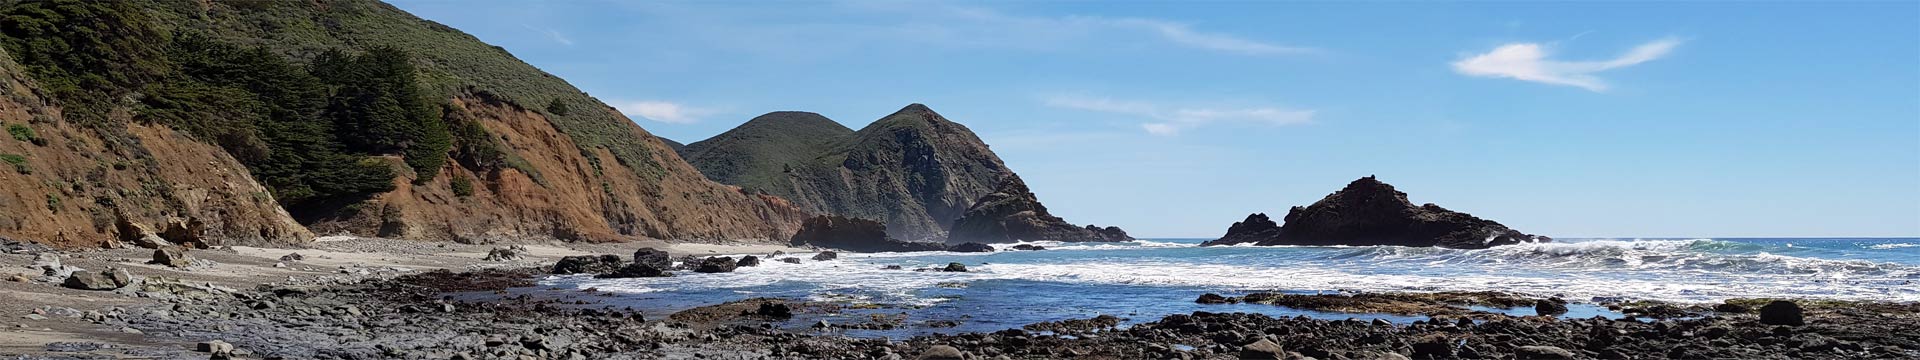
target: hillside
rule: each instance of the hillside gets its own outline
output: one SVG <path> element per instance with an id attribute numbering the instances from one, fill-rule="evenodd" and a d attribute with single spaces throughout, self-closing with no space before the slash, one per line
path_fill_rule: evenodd
<path id="1" fill-rule="evenodd" d="M 690 144 L 682 153 L 710 179 L 782 197 L 811 212 L 884 221 L 889 236 L 903 240 L 944 241 L 953 224 L 978 200 L 994 192 L 995 185 L 1014 175 L 986 145 L 964 125 L 953 122 L 921 104 L 911 104 L 854 132 L 818 114 L 795 112 L 769 113 L 711 139 Z"/>
<path id="2" fill-rule="evenodd" d="M 0 182 L 9 184 L 0 212 L 28 216 L 0 221 L 0 235 L 68 246 L 95 246 L 120 235 L 116 222 L 156 224 L 180 218 L 213 225 L 205 231 L 221 243 L 303 242 L 313 232 L 481 242 L 523 238 L 610 241 L 639 237 L 672 239 L 785 238 L 806 215 L 783 200 L 708 181 L 662 142 L 600 101 L 472 36 L 373 0 L 286 2 L 252 1 L 0 2 L 8 96 L 0 105 L 2 120 L 19 135 L 0 142 L 0 156 L 17 169 L 0 172 Z"/>

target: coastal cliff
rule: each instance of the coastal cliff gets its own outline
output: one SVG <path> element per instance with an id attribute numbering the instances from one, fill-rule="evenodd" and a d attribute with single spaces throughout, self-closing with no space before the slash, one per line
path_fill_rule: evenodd
<path id="1" fill-rule="evenodd" d="M 774 112 L 759 117 L 725 133 L 686 146 L 681 154 L 710 179 L 791 200 L 795 205 L 810 212 L 876 220 L 884 223 L 888 236 L 909 241 L 944 240 L 950 227 L 977 199 L 992 192 L 994 184 L 1011 172 L 984 142 L 963 125 L 949 120 L 922 104 L 911 104 L 855 132 L 818 114 L 799 112 Z"/>
<path id="2" fill-rule="evenodd" d="M 317 233 L 474 242 L 531 239 L 618 241 L 643 238 L 785 240 L 809 214 L 782 199 L 709 181 L 660 140 L 598 100 L 472 36 L 373 0 L 296 2 L 45 1 L 0 2 L 0 40 L 6 50 L 0 116 L 11 136 L 1 138 L 0 209 L 0 236 L 66 247 L 115 246 L 133 230 L 162 228 L 168 223 L 202 224 L 189 235 L 215 245 L 280 245 L 304 243 Z"/>
<path id="3" fill-rule="evenodd" d="M 1052 215 L 1017 175 L 1009 174 L 997 187 L 995 191 L 982 197 L 974 203 L 963 216 L 954 223 L 947 242 L 952 243 L 976 242 L 995 243 L 1026 241 L 1108 242 L 1135 240 L 1122 229 L 1112 226 L 1103 228 L 1090 225 L 1083 227 L 1074 226 L 1058 216 Z"/>
<path id="4" fill-rule="evenodd" d="M 1281 245 L 1344 245 L 1357 246 L 1384 245 L 1473 249 L 1530 242 L 1549 242 L 1552 238 L 1521 233 L 1496 222 L 1449 210 L 1431 203 L 1417 206 L 1408 200 L 1407 195 L 1371 176 L 1352 181 L 1345 187 L 1308 206 L 1292 208 L 1283 220 L 1285 225 L 1277 225 L 1264 214 L 1254 214 L 1230 227 L 1226 235 L 1202 245 L 1229 245 L 1249 243 L 1262 246 Z"/>

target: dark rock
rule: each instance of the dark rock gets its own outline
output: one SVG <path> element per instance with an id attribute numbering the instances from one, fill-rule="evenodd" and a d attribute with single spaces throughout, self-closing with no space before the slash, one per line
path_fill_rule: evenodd
<path id="1" fill-rule="evenodd" d="M 835 251 L 823 251 L 811 257 L 813 261 L 822 261 L 833 260 L 837 259 L 838 255 Z"/>
<path id="2" fill-rule="evenodd" d="M 1252 343 L 1241 346 L 1238 359 L 1287 359 L 1287 352 L 1279 345 L 1266 339 L 1261 339 Z"/>
<path id="3" fill-rule="evenodd" d="M 710 257 L 701 261 L 699 265 L 694 271 L 702 273 L 723 273 L 732 272 L 737 269 L 738 265 L 734 259 L 730 257 L 719 256 L 717 257 Z"/>
<path id="4" fill-rule="evenodd" d="M 516 245 L 504 248 L 492 248 L 489 252 L 483 259 L 483 261 L 503 262 L 510 261 L 517 261 L 523 258 L 521 254 L 526 249 Z"/>
<path id="5" fill-rule="evenodd" d="M 1535 301 L 1534 308 L 1537 315 L 1546 316 L 1555 316 L 1567 313 L 1569 308 L 1563 303 L 1545 299 Z"/>
<path id="6" fill-rule="evenodd" d="M 788 258 L 781 258 L 780 261 L 787 263 L 794 264 L 798 264 L 802 262 L 802 260 L 798 258 L 790 257 L 786 257 Z"/>
<path id="7" fill-rule="evenodd" d="M 1412 345 L 1412 358 L 1420 359 L 1427 358 L 1440 359 L 1454 357 L 1455 342 L 1449 337 L 1439 334 L 1429 334 L 1417 338 Z"/>
<path id="8" fill-rule="evenodd" d="M 118 284 L 110 277 L 106 274 L 87 271 L 77 271 L 66 278 L 62 285 L 68 288 L 83 290 L 112 290 L 120 288 L 122 285 Z"/>
<path id="9" fill-rule="evenodd" d="M 191 266 L 193 259 L 186 254 L 186 249 L 181 247 L 162 247 L 154 251 L 152 259 L 149 263 L 154 264 L 164 265 L 177 268 L 183 268 Z"/>
<path id="10" fill-rule="evenodd" d="M 810 246 L 858 252 L 894 252 L 939 251 L 943 246 L 936 243 L 903 241 L 888 237 L 886 225 L 872 220 L 835 216 L 819 216 L 807 220 L 802 224 L 802 228 L 791 238 L 791 245 L 801 247 Z"/>
<path id="11" fill-rule="evenodd" d="M 650 248 L 641 248 L 636 250 L 633 257 L 635 263 L 642 263 L 657 269 L 668 269 L 672 267 L 672 260 L 670 254 L 665 251 L 655 249 Z"/>
<path id="12" fill-rule="evenodd" d="M 1795 326 L 1804 325 L 1803 311 L 1797 303 L 1791 301 L 1775 300 L 1760 308 L 1760 323 L 1770 325 L 1786 325 Z"/>
<path id="13" fill-rule="evenodd" d="M 904 268 L 900 265 L 887 265 L 882 268 L 884 270 L 901 270 Z"/>
<path id="14" fill-rule="evenodd" d="M 104 275 L 114 284 L 116 288 L 127 286 L 132 284 L 132 275 L 124 269 L 118 268 L 109 268 Z"/>
<path id="15" fill-rule="evenodd" d="M 979 242 L 984 243 L 1003 243 L 1023 241 L 1113 242 L 1135 240 L 1117 227 L 1075 226 L 1050 213 L 1018 176 L 1009 172 L 1000 181 L 994 191 L 978 198 L 959 219 L 954 221 L 947 243 Z"/>
<path id="16" fill-rule="evenodd" d="M 1198 297 L 1195 302 L 1201 304 L 1225 304 L 1230 302 L 1229 298 L 1213 293 L 1207 293 Z"/>
<path id="17" fill-rule="evenodd" d="M 968 272 L 967 267 L 963 264 L 956 262 L 951 262 L 944 267 L 940 269 L 940 271 L 947 272 Z"/>
<path id="18" fill-rule="evenodd" d="M 1568 360 L 1577 358 L 1573 352 L 1562 348 L 1550 346 L 1520 346 L 1514 350 L 1516 359 L 1532 359 L 1555 360 L 1567 359 Z"/>
<path id="19" fill-rule="evenodd" d="M 1285 219 L 1285 224 L 1275 229 L 1271 220 L 1260 214 L 1255 214 L 1229 228 L 1228 234 L 1204 245 L 1227 245 L 1245 243 L 1260 245 L 1340 245 L 1363 246 L 1381 245 L 1475 249 L 1511 244 L 1552 241 L 1546 237 L 1524 234 L 1492 221 L 1445 209 L 1433 204 L 1416 206 L 1407 199 L 1406 194 L 1370 176 L 1352 182 L 1342 189 L 1309 206 L 1292 208 Z"/>
<path id="20" fill-rule="evenodd" d="M 739 259 L 737 265 L 743 267 L 750 267 L 759 266 L 761 261 L 759 257 L 752 255 L 746 255 Z"/>
<path id="21" fill-rule="evenodd" d="M 1014 250 L 1033 251 L 1046 250 L 1046 248 L 1042 246 L 1037 245 L 1025 244 L 1021 244 L 1010 247 Z"/>
<path id="22" fill-rule="evenodd" d="M 279 258 L 280 261 L 297 261 L 304 260 L 304 256 L 298 253 L 290 253 Z"/>
<path id="23" fill-rule="evenodd" d="M 1746 313 L 1752 310 L 1745 306 L 1731 303 L 1722 303 L 1714 306 L 1714 310 L 1717 312 L 1728 313 Z"/>
<path id="24" fill-rule="evenodd" d="M 646 263 L 637 262 L 630 263 L 612 272 L 600 274 L 595 276 L 597 278 L 630 278 L 653 277 L 666 277 L 674 275 L 667 268 L 659 267 Z M 730 267 L 727 271 L 731 271 Z"/>
<path id="25" fill-rule="evenodd" d="M 968 242 L 952 246 L 946 249 L 947 251 L 956 252 L 978 253 L 981 252 L 993 252 L 997 250 L 990 245 L 974 242 Z"/>
<path id="26" fill-rule="evenodd" d="M 553 267 L 550 273 L 559 275 L 580 274 L 600 274 L 614 272 L 621 267 L 622 259 L 616 255 L 600 255 L 596 256 L 568 256 L 561 258 Z"/>
<path id="27" fill-rule="evenodd" d="M 783 303 L 766 302 L 760 304 L 757 309 L 753 311 L 752 315 L 779 318 L 790 318 L 793 316 L 791 307 Z"/>

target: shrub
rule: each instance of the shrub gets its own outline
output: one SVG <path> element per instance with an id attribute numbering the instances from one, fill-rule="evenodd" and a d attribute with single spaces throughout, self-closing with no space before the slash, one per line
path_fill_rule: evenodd
<path id="1" fill-rule="evenodd" d="M 46 146 L 47 142 L 45 139 L 38 136 L 31 127 L 23 124 L 8 124 L 7 131 L 14 139 L 31 143 L 38 146 Z"/>
<path id="2" fill-rule="evenodd" d="M 456 196 L 461 197 L 467 197 L 473 195 L 475 190 L 473 182 L 468 176 L 462 175 L 455 175 L 450 180 L 451 189 Z"/>
<path id="3" fill-rule="evenodd" d="M 15 154 L 0 154 L 0 162 L 4 162 L 13 165 L 15 171 L 21 174 L 32 174 L 31 169 L 26 162 L 26 157 Z"/>

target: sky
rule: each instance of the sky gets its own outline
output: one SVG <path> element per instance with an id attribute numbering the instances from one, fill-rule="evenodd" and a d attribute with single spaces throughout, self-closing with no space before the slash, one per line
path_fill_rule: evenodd
<path id="1" fill-rule="evenodd" d="M 1464 3 L 1334 2 L 1089 2 L 791 1 L 786 2 L 498 1 L 403 0 L 396 5 L 421 17 L 459 28 L 567 81 L 618 109 L 654 134 L 687 143 L 710 137 L 767 111 L 813 111 L 857 129 L 910 103 L 922 103 L 975 131 L 1059 215 L 1071 222 L 1122 226 L 1138 238 L 1219 237 L 1229 225 L 1257 211 L 1282 216 L 1292 206 L 1310 204 L 1357 178 L 1375 174 L 1421 203 L 1434 203 L 1533 233 L 1558 237 L 1920 237 L 1920 2 L 1486 2 Z"/>

